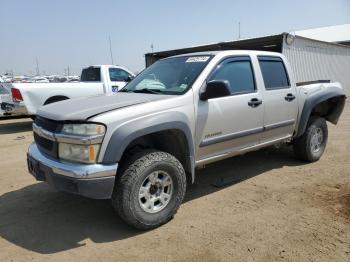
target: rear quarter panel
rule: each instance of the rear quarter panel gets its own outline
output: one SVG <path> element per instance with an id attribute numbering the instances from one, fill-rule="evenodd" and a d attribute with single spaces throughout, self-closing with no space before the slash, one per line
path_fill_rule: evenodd
<path id="1" fill-rule="evenodd" d="M 321 102 L 329 99 L 333 97 L 341 96 L 345 97 L 345 93 L 340 83 L 334 82 L 335 83 L 323 84 L 314 84 L 301 86 L 297 87 L 298 93 L 299 112 L 297 125 L 296 128 L 296 136 L 300 136 L 304 131 L 311 112 L 315 105 Z"/>

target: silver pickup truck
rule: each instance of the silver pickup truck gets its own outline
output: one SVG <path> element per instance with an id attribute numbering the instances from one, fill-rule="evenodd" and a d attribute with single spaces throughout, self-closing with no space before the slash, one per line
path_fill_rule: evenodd
<path id="1" fill-rule="evenodd" d="M 93 97 L 72 99 L 45 106 L 39 110 L 33 126 L 35 142 L 28 149 L 28 169 L 37 180 L 46 181 L 58 190 L 98 199 L 112 199 L 112 204 L 121 218 L 134 227 L 141 229 L 155 228 L 169 221 L 175 214 L 184 198 L 187 184 L 194 183 L 196 167 L 275 144 L 286 142 L 293 146 L 297 158 L 310 162 L 317 161 L 325 150 L 328 135 L 326 121 L 336 124 L 344 108 L 346 96 L 342 87 L 337 83 L 317 83 L 306 85 L 295 84 L 289 62 L 279 53 L 253 51 L 222 51 L 181 55 L 160 60 L 142 72 L 116 95 L 102 95 Z"/>

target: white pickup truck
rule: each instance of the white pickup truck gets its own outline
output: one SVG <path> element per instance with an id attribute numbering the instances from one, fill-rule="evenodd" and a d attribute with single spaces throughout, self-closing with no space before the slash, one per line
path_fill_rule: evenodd
<path id="1" fill-rule="evenodd" d="M 109 65 L 95 65 L 83 69 L 81 75 L 81 82 L 77 83 L 14 83 L 11 89 L 13 103 L 2 103 L 1 108 L 8 114 L 24 113 L 31 116 L 35 116 L 37 111 L 41 106 L 60 101 L 72 98 L 112 93 L 116 92 L 123 87 L 135 76 L 130 70 L 119 66 Z"/>

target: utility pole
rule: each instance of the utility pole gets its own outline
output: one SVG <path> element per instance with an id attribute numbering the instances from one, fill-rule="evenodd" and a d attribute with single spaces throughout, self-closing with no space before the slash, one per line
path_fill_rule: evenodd
<path id="1" fill-rule="evenodd" d="M 238 22 L 238 39 L 241 39 L 241 29 L 240 22 Z"/>
<path id="2" fill-rule="evenodd" d="M 70 74 L 70 69 L 68 64 L 67 71 L 67 78 Z"/>
<path id="3" fill-rule="evenodd" d="M 154 51 L 154 46 L 152 42 L 151 44 L 151 48 L 152 54 Z"/>
<path id="4" fill-rule="evenodd" d="M 112 52 L 112 47 L 110 35 L 109 36 L 109 41 L 110 53 L 112 65 L 114 65 L 113 53 Z"/>
<path id="5" fill-rule="evenodd" d="M 40 73 L 38 59 L 36 56 L 36 74 L 38 77 Z"/>

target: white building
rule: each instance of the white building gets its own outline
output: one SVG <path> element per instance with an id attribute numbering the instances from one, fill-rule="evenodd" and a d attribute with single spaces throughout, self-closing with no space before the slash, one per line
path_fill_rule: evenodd
<path id="1" fill-rule="evenodd" d="M 304 37 L 327 42 L 337 43 L 345 45 L 350 45 L 350 24 L 342 24 L 344 25 L 339 25 L 323 27 L 304 30 L 298 31 L 295 32 L 296 35 Z"/>

